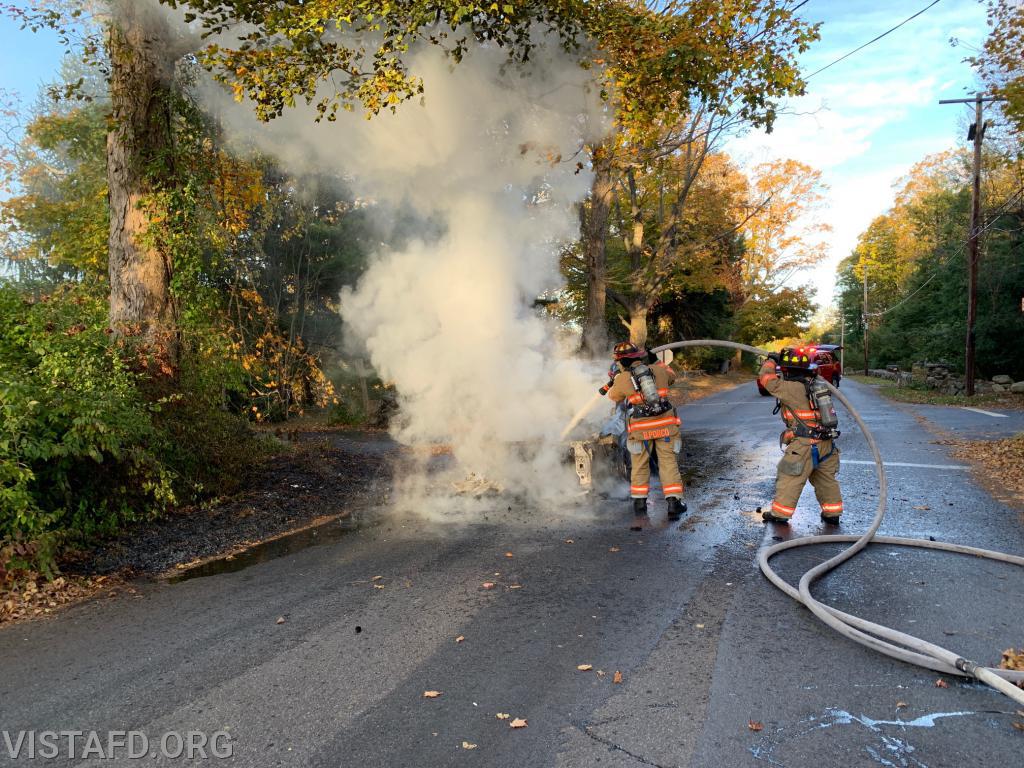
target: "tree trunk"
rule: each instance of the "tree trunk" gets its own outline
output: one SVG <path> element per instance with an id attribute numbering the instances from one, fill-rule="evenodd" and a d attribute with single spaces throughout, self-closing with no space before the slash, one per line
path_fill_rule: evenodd
<path id="1" fill-rule="evenodd" d="M 130 0 L 118 0 L 113 3 L 116 21 L 111 24 L 109 40 L 110 68 L 111 128 L 107 136 L 107 168 L 110 214 L 109 247 L 110 302 L 109 317 L 111 327 L 116 335 L 139 341 L 146 352 L 172 367 L 176 360 L 175 312 L 170 289 L 172 270 L 171 256 L 150 227 L 155 213 L 152 195 L 165 187 L 160 182 L 170 176 L 172 165 L 171 112 L 170 91 L 174 66 L 168 50 L 167 27 L 162 15 Z"/>
<path id="2" fill-rule="evenodd" d="M 642 346 L 646 345 L 648 334 L 648 314 L 649 310 L 646 302 L 636 302 L 631 305 L 629 321 L 630 341 L 638 346 Z"/>
<path id="3" fill-rule="evenodd" d="M 606 318 L 606 238 L 612 198 L 613 185 L 611 163 L 606 147 L 600 145 L 593 150 L 594 175 L 588 209 L 581 209 L 583 250 L 587 274 L 587 304 L 583 327 L 582 351 L 593 357 L 602 357 L 608 354 L 608 344 Z"/>

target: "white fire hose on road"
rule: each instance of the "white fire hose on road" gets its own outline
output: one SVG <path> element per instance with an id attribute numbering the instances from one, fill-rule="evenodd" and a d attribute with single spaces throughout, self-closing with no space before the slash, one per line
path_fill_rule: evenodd
<path id="1" fill-rule="evenodd" d="M 884 465 L 877 445 L 869 429 L 844 395 L 829 382 L 825 382 L 834 396 L 842 403 L 859 426 L 871 451 L 875 463 L 879 484 L 879 500 L 875 515 L 867 531 L 860 535 L 818 535 L 786 541 L 762 548 L 758 554 L 758 563 L 763 573 L 776 587 L 811 610 L 818 618 L 847 638 L 894 658 L 945 674 L 976 678 L 1003 693 L 1018 703 L 1024 705 L 1024 691 L 1013 683 L 1024 681 L 1024 672 L 985 667 L 963 658 L 958 654 L 927 641 L 835 609 L 817 600 L 811 593 L 811 584 L 862 550 L 870 543 L 915 547 L 977 556 L 1024 567 L 1024 558 L 994 551 L 937 541 L 875 535 L 886 513 L 887 497 L 887 479 Z M 774 571 L 769 561 L 776 554 L 794 547 L 836 543 L 852 543 L 848 548 L 804 573 L 796 590 Z M 686 340 L 663 345 L 652 349 L 653 353 L 685 347 L 714 346 L 741 350 L 762 356 L 769 355 L 766 351 L 740 343 L 718 340 Z"/>

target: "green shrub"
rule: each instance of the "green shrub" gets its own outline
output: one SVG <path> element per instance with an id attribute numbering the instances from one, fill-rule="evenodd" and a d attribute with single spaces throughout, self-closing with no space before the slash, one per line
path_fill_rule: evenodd
<path id="1" fill-rule="evenodd" d="M 106 300 L 81 287 L 69 287 L 34 300 L 11 286 L 0 283 L 0 554 L 0 571 L 32 567 L 51 573 L 59 546 L 118 531 L 127 522 L 155 517 L 174 505 L 234 489 L 254 462 L 271 451 L 273 440 L 256 438 L 241 415 L 224 410 L 230 382 L 242 379 L 221 367 L 236 365 L 217 353 L 214 341 L 193 344 L 183 353 L 181 371 L 175 381 L 154 382 L 129 366 L 107 331 Z"/>
<path id="2" fill-rule="evenodd" d="M 139 394 L 137 378 L 118 357 L 106 332 L 106 313 L 103 301 L 81 289 L 63 290 L 38 300 L 27 299 L 11 286 L 0 285 L 0 540 L 21 537 L 32 540 L 56 530 L 73 530 L 87 535 L 114 530 L 123 520 L 137 518 L 143 510 L 173 502 L 172 473 L 156 459 L 151 449 L 158 440 L 151 421 L 151 408 Z"/>

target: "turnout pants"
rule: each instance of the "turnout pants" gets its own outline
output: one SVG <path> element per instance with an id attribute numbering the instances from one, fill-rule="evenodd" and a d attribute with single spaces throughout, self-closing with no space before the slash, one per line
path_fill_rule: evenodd
<path id="1" fill-rule="evenodd" d="M 812 485 L 823 515 L 827 517 L 837 517 L 843 513 L 843 503 L 840 487 L 836 477 L 840 467 L 839 451 L 830 440 L 813 445 L 808 441 L 796 439 L 787 446 L 785 454 L 778 465 L 775 496 L 772 506 L 772 515 L 788 518 L 794 514 L 802 491 L 808 479 Z M 820 458 L 815 466 L 815 448 Z"/>
<path id="2" fill-rule="evenodd" d="M 672 430 L 675 434 L 654 440 L 629 442 L 631 465 L 631 483 L 630 494 L 632 498 L 644 498 L 648 496 L 651 471 L 650 460 L 652 447 L 657 453 L 659 471 L 664 497 L 683 498 L 683 484 L 674 447 L 675 441 L 679 440 L 678 430 Z M 635 452 L 639 447 L 639 453 Z"/>

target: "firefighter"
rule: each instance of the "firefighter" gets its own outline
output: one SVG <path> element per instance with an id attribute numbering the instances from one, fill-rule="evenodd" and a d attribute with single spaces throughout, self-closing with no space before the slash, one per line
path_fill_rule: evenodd
<path id="1" fill-rule="evenodd" d="M 687 509 L 686 504 L 682 502 L 683 485 L 676 456 L 681 449 L 680 421 L 667 397 L 669 385 L 675 380 L 675 372 L 650 353 L 629 342 L 615 344 L 614 353 L 613 378 L 600 391 L 617 404 L 624 403 L 627 407 L 627 445 L 631 460 L 631 497 L 639 528 L 647 514 L 647 501 L 651 471 L 650 462 L 652 451 L 656 451 L 663 494 L 667 499 L 668 520 L 678 520 Z"/>
<path id="2" fill-rule="evenodd" d="M 821 520 L 828 524 L 838 525 L 843 511 L 842 495 L 836 476 L 840 467 L 840 452 L 834 441 L 839 436 L 836 417 L 828 387 L 818 380 L 814 347 L 788 347 L 766 359 L 759 373 L 759 384 L 777 399 L 776 411 L 780 413 L 786 428 L 780 436 L 780 444 L 785 446 L 785 454 L 778 464 L 775 495 L 771 508 L 762 514 L 766 521 L 787 523 L 793 515 L 806 482 L 810 480 L 820 506 Z"/>

